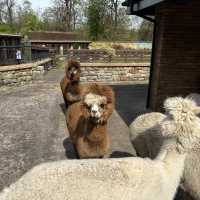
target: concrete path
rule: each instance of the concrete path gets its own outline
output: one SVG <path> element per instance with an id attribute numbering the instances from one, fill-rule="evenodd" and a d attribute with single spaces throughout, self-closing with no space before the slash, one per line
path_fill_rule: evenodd
<path id="1" fill-rule="evenodd" d="M 148 90 L 148 85 L 146 84 L 133 84 L 131 85 L 114 85 L 112 86 L 115 92 L 116 100 L 116 104 L 115 106 L 117 111 L 122 118 L 126 123 L 127 125 L 131 125 L 130 124 L 137 116 L 146 112 L 146 106 Z"/>
<path id="2" fill-rule="evenodd" d="M 148 84 L 142 83 L 142 82 L 139 84 L 117 85 L 112 85 L 113 88 L 115 92 L 116 104 L 116 109 L 118 113 L 122 118 L 128 126 L 138 115 L 139 115 L 146 112 L 146 108 L 148 89 Z M 45 81 L 57 83 L 63 76 L 64 70 L 65 69 L 61 68 L 59 69 L 54 69 L 52 70 L 44 77 Z"/>
<path id="3" fill-rule="evenodd" d="M 65 109 L 64 104 L 59 86 L 59 81 L 62 76 L 62 70 L 52 70 L 43 80 L 35 82 L 32 84 L 12 89 L 0 90 L 0 156 L 0 191 L 3 187 L 7 186 L 19 178 L 24 173 L 37 164 L 48 161 L 76 158 L 74 150 L 72 146 L 66 126 L 64 113 Z M 121 116 L 129 120 L 132 119 L 130 109 L 129 111 L 130 106 L 124 105 L 124 102 L 131 106 L 131 102 L 127 99 L 128 95 L 124 96 L 125 91 L 124 87 L 115 88 L 117 100 L 117 104 L 116 108 L 120 110 L 120 116 L 117 111 L 115 111 L 109 121 L 108 129 L 111 139 L 112 146 L 109 157 L 121 157 L 134 156 L 135 152 L 129 140 L 129 129 Z M 125 107 L 127 111 L 122 112 Z M 144 101 L 141 94 L 141 101 Z M 130 91 L 135 88 L 130 87 Z M 128 118 L 125 113 L 126 113 L 130 116 Z M 141 106 L 142 104 L 134 104 Z M 133 112 L 133 107 L 130 108 Z"/>
<path id="4" fill-rule="evenodd" d="M 63 140 L 66 138 L 66 126 L 64 126 L 65 119 L 60 107 L 61 97 L 58 87 L 53 84 L 51 85 L 43 83 L 39 83 L 14 89 L 10 91 L 1 92 L 0 97 L 0 141 L 0 190 L 4 186 L 9 184 L 14 181 L 31 168 L 39 163 L 51 160 L 56 160 L 65 159 L 65 151 L 62 145 Z"/>
<path id="5" fill-rule="evenodd" d="M 75 153 L 72 145 L 69 136 L 66 126 L 64 113 L 65 109 L 59 86 L 59 81 L 63 74 L 64 69 L 53 69 L 43 78 L 45 79 L 26 86 L 9 89 L 0 89 L 0 190 L 14 182 L 22 175 L 34 166 L 40 163 L 48 161 L 53 161 L 67 159 L 76 159 Z M 116 109 L 109 121 L 108 128 L 108 132 L 111 138 L 111 150 L 108 157 L 121 157 L 134 156 L 135 152 L 129 140 L 129 131 L 128 126 L 137 115 L 146 112 L 145 108 L 147 93 L 147 85 L 121 85 L 113 86 L 116 97 Z M 185 193 L 178 191 L 177 200 L 190 200 L 191 198 Z"/>

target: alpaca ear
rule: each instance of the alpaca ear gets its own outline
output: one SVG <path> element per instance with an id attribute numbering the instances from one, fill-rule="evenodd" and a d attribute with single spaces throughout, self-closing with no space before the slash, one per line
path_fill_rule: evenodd
<path id="1" fill-rule="evenodd" d="M 107 86 L 102 86 L 102 92 L 103 90 L 102 95 L 103 96 L 107 97 L 106 98 L 106 101 L 109 103 L 114 103 L 114 97 L 115 99 L 113 89 L 109 86 L 105 85 Z"/>
<path id="2" fill-rule="evenodd" d="M 177 109 L 178 103 L 182 101 L 181 100 L 184 98 L 180 97 L 171 97 L 167 98 L 164 102 L 164 108 L 166 112 L 169 112 L 173 110 Z"/>

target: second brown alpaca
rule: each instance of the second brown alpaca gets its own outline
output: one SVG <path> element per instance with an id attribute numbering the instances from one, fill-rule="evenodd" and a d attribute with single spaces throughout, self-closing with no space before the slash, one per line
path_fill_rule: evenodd
<path id="1" fill-rule="evenodd" d="M 80 102 L 77 102 L 71 105 L 67 111 L 66 116 L 67 124 L 71 139 L 78 154 L 79 158 L 99 158 L 103 157 L 107 154 L 110 147 L 110 141 L 109 136 L 107 132 L 107 123 L 109 118 L 113 111 L 114 107 L 114 94 L 112 89 L 108 86 L 102 86 L 95 84 L 84 86 L 90 88 L 87 93 Z"/>
<path id="2" fill-rule="evenodd" d="M 74 60 L 69 60 L 65 67 L 65 75 L 62 79 L 60 83 L 60 85 L 63 96 L 66 106 L 67 107 L 70 105 L 75 102 L 80 101 L 81 98 L 80 93 L 80 86 L 79 88 L 80 80 L 80 75 L 81 71 L 80 68 L 80 64 L 78 61 Z"/>

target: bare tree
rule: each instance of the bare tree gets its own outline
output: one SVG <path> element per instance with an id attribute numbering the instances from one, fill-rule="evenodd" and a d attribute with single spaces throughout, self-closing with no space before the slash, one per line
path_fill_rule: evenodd
<path id="1" fill-rule="evenodd" d="M 118 16 L 119 2 L 120 4 L 119 0 L 111 0 L 112 9 L 114 12 L 114 25 L 115 29 L 117 29 L 118 23 Z"/>
<path id="2" fill-rule="evenodd" d="M 73 0 L 72 3 L 72 19 L 71 17 L 72 25 L 72 30 L 76 30 L 78 23 L 83 23 L 84 13 L 85 10 L 84 10 L 86 7 L 86 2 L 79 0 Z"/>
<path id="3" fill-rule="evenodd" d="M 3 0 L 0 2 L 0 22 L 3 23 L 7 23 L 8 21 L 8 14 L 6 6 L 6 2 L 7 1 Z"/>
<path id="4" fill-rule="evenodd" d="M 5 0 L 6 9 L 7 9 L 8 22 L 10 25 L 12 29 L 13 27 L 13 13 L 14 11 L 13 10 L 16 2 L 14 1 L 16 0 Z"/>
<path id="5" fill-rule="evenodd" d="M 0 3 L 0 23 L 3 23 L 4 19 L 4 15 L 7 14 L 4 10 L 5 3 L 6 2 L 2 1 Z"/>
<path id="6" fill-rule="evenodd" d="M 72 0 L 64 0 L 65 4 L 66 14 L 65 18 L 66 16 L 66 27 L 67 31 L 71 31 L 71 24 L 72 10 L 71 11 L 72 7 Z"/>
<path id="7" fill-rule="evenodd" d="M 54 26 L 55 30 L 66 31 L 72 31 L 76 29 L 76 25 L 80 15 L 79 13 L 81 13 L 79 5 L 81 1 L 79 0 L 54 0 L 53 2 L 53 6 L 44 11 L 43 16 L 45 16 L 45 18 L 46 22 L 50 21 L 52 29 Z M 52 21 L 54 25 L 52 27 Z M 50 16 L 52 17 L 47 17 Z"/>

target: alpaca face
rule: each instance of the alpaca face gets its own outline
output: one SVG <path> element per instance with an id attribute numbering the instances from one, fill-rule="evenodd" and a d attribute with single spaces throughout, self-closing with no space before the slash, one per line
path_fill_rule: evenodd
<path id="1" fill-rule="evenodd" d="M 186 98 L 185 99 L 181 97 L 173 97 L 167 99 L 164 104 L 167 116 L 166 119 L 161 122 L 161 131 L 163 136 L 173 137 L 176 138 L 177 142 L 177 147 L 180 152 L 187 152 L 188 150 L 200 148 L 200 118 L 196 116 L 199 112 L 200 111 L 200 107 L 197 106 L 193 100 Z"/>
<path id="2" fill-rule="evenodd" d="M 107 102 L 107 98 L 104 96 L 97 95 L 92 93 L 90 93 L 86 95 L 84 99 L 84 105 L 86 109 L 87 114 L 93 121 L 98 122 L 98 120 L 102 117 L 104 112 L 105 112 Z"/>
<path id="3" fill-rule="evenodd" d="M 80 76 L 80 68 L 79 67 L 74 65 L 75 66 L 69 66 L 67 69 L 67 75 L 68 79 L 72 80 L 70 81 L 75 81 L 79 80 Z"/>
<path id="4" fill-rule="evenodd" d="M 189 122 L 196 118 L 196 115 L 200 113 L 200 109 L 192 99 L 186 98 L 185 99 L 181 97 L 170 97 L 172 98 L 168 98 L 165 102 L 164 105 L 166 112 L 167 113 L 176 121 L 185 122 L 185 121 Z"/>

